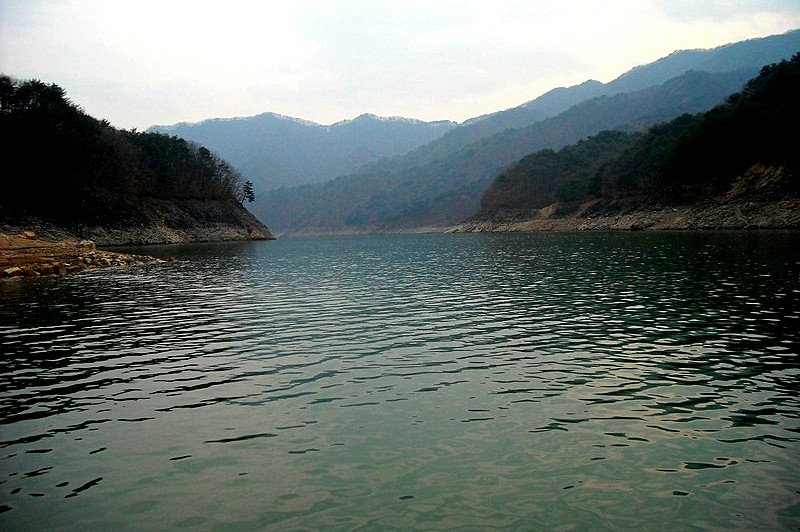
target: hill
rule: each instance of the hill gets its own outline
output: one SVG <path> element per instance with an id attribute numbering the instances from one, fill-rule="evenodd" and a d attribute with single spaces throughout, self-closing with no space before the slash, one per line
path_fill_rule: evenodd
<path id="1" fill-rule="evenodd" d="M 468 121 L 428 144 L 404 155 L 364 165 L 361 172 L 316 185 L 282 189 L 262 194 L 253 207 L 254 212 L 269 219 L 278 232 L 293 233 L 388 231 L 418 227 L 451 225 L 477 211 L 481 193 L 501 169 L 540 148 L 558 148 L 606 129 L 643 130 L 656 123 L 683 114 L 707 110 L 737 90 L 765 64 L 790 57 L 800 46 L 800 30 L 785 34 L 735 43 L 713 49 L 676 52 L 658 61 L 631 70 L 608 84 L 591 81 L 569 88 L 559 88 L 521 106 Z M 633 92 L 625 92 L 649 83 L 653 85 Z"/>
<path id="2" fill-rule="evenodd" d="M 191 241 L 269 239 L 273 235 L 241 205 L 245 199 L 252 199 L 252 187 L 227 163 L 205 148 L 178 138 L 159 134 L 118 130 L 88 115 L 68 99 L 63 88 L 34 80 L 19 82 L 0 75 L 0 125 L 5 151 L 4 164 L 9 171 L 4 172 L 0 202 L 0 225 L 5 229 L 36 228 L 39 233 L 57 238 L 72 237 L 91 238 L 102 244 L 153 243 Z"/>
<path id="3" fill-rule="evenodd" d="M 504 167 L 539 149 L 561 147 L 606 129 L 642 130 L 655 123 L 685 113 L 708 109 L 739 89 L 757 70 L 747 69 L 741 71 L 722 73 L 689 72 L 660 86 L 625 94 L 595 98 L 577 105 L 558 115 L 524 128 L 510 129 L 481 139 L 452 154 L 417 167 L 401 167 L 385 173 L 376 169 L 364 174 L 342 177 L 326 183 L 273 191 L 261 195 L 253 207 L 255 213 L 268 213 L 271 225 L 281 232 L 346 232 L 398 230 L 419 227 L 452 225 L 470 216 L 478 209 L 481 193 Z"/>
<path id="4" fill-rule="evenodd" d="M 337 176 L 357 171 L 362 165 L 384 157 L 396 156 L 414 149 L 439 137 L 454 127 L 456 123 L 447 121 L 429 122 L 396 117 L 388 118 L 367 114 L 326 126 L 303 120 L 270 113 L 265 113 L 252 117 L 229 119 L 214 119 L 192 124 L 184 123 L 168 126 L 153 126 L 148 131 L 174 135 L 206 146 L 218 153 L 251 180 L 260 192 L 283 186 L 291 186 L 328 180 Z"/>
<path id="5" fill-rule="evenodd" d="M 795 139 L 787 133 L 800 121 L 800 56 L 799 52 L 790 60 L 765 67 L 743 89 L 709 111 L 695 115 L 685 115 L 653 127 L 644 135 L 606 132 L 559 151 L 542 151 L 527 157 L 495 179 L 481 199 L 481 210 L 471 222 L 472 229 L 555 227 L 560 220 L 573 227 L 686 228 L 800 227 L 800 158 Z"/>

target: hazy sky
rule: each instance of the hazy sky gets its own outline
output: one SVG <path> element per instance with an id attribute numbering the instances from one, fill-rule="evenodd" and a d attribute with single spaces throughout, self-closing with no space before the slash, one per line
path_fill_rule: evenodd
<path id="1" fill-rule="evenodd" d="M 222 0 L 0 0 L 0 71 L 21 79 L 36 78 L 63 86 L 71 99 L 97 118 L 105 118 L 118 127 L 143 129 L 149 126 L 217 117 L 248 116 L 270 111 L 327 124 L 366 112 L 387 116 L 404 116 L 428 120 L 449 119 L 458 121 L 521 104 L 556 86 L 572 85 L 592 78 L 607 82 L 636 65 L 651 62 L 677 49 L 705 48 L 800 28 L 800 0 L 392 0 L 288 0 L 281 2 Z"/>

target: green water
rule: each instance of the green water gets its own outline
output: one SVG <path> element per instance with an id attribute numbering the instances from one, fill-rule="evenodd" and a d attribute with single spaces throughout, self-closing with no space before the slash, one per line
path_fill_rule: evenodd
<path id="1" fill-rule="evenodd" d="M 581 233 L 517 235 L 397 235 L 278 240 L 274 242 L 147 249 L 180 258 L 174 263 L 0 283 L 0 343 L 2 350 L 0 465 L 0 524 L 4 530 L 715 530 L 724 529 L 797 530 L 800 525 L 800 306 L 800 233 Z"/>

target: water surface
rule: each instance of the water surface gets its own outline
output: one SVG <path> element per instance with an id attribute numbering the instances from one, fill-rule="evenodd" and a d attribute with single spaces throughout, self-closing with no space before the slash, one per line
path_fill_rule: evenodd
<path id="1" fill-rule="evenodd" d="M 393 235 L 280 240 L 276 242 L 151 248 L 147 252 L 178 256 L 176 263 L 0 283 L 0 343 L 3 355 L 0 394 L 0 524 L 4 530 L 191 530 L 580 529 L 612 530 L 717 529 L 797 530 L 800 525 L 800 401 L 796 391 L 800 374 L 800 236 L 796 233 L 581 233 L 517 235 Z"/>

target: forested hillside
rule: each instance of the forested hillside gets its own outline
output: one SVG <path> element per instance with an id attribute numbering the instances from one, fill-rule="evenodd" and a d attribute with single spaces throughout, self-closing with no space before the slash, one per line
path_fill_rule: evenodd
<path id="1" fill-rule="evenodd" d="M 545 150 L 527 157 L 498 177 L 484 194 L 477 220 L 513 221 L 545 217 L 579 215 L 583 217 L 623 213 L 644 207 L 684 206 L 715 198 L 717 203 L 748 197 L 747 208 L 756 209 L 760 204 L 800 197 L 800 152 L 793 132 L 800 119 L 800 53 L 789 60 L 766 67 L 740 91 L 709 111 L 695 115 L 685 115 L 653 127 L 644 135 L 605 132 L 557 152 Z"/>
<path id="2" fill-rule="evenodd" d="M 238 224 L 245 219 L 255 235 L 269 232 L 242 208 L 242 201 L 253 198 L 252 186 L 231 166 L 204 147 L 161 134 L 117 130 L 108 123 L 89 116 L 68 99 L 62 87 L 33 80 L 19 82 L 3 75 L 0 79 L 0 128 L 4 141 L 3 193 L 0 197 L 0 223 L 10 226 L 34 223 L 49 224 L 80 236 L 99 228 L 141 228 L 154 224 L 153 215 L 169 227 L 170 217 L 155 207 L 156 203 L 172 202 L 171 208 L 191 201 L 195 216 L 203 216 L 203 205 L 214 205 L 213 222 Z M 192 219 L 172 213 L 171 217 L 180 225 L 192 224 Z"/>
<path id="3" fill-rule="evenodd" d="M 450 155 L 418 166 L 402 166 L 386 172 L 386 167 L 373 168 L 367 173 L 339 178 L 326 183 L 273 191 L 260 195 L 254 206 L 254 212 L 269 216 L 270 224 L 280 232 L 305 232 L 391 230 L 415 227 L 452 225 L 471 215 L 478 209 L 481 194 L 503 168 L 540 148 L 559 148 L 606 129 L 643 130 L 660 121 L 680 115 L 708 109 L 739 89 L 758 70 L 746 69 L 740 71 L 721 73 L 689 72 L 662 85 L 631 93 L 599 97 L 579 104 L 556 116 L 524 128 L 505 130 L 472 143 Z"/>
<path id="4" fill-rule="evenodd" d="M 367 164 L 358 173 L 321 184 L 273 191 L 263 194 L 253 207 L 255 213 L 269 218 L 271 225 L 281 232 L 338 232 L 405 229 L 414 227 L 450 225 L 472 214 L 478 207 L 481 193 L 504 167 L 540 148 L 559 148 L 606 129 L 643 130 L 656 123 L 686 113 L 705 111 L 736 91 L 764 65 L 790 57 L 800 46 L 800 30 L 784 34 L 738 42 L 712 49 L 679 51 L 649 64 L 637 67 L 606 84 L 590 81 L 571 87 L 554 89 L 536 99 L 514 108 L 469 120 L 428 144 L 404 155 Z"/>
<path id="5" fill-rule="evenodd" d="M 658 86 L 689 71 L 721 73 L 751 68 L 752 76 L 764 65 L 788 58 L 800 47 L 800 29 L 783 34 L 737 42 L 710 49 L 680 50 L 656 61 L 636 67 L 607 83 L 590 80 L 571 87 L 558 87 L 530 101 L 516 107 L 468 120 L 436 140 L 394 161 L 381 161 L 369 168 L 364 173 L 377 172 L 390 168 L 418 166 L 447 156 L 482 138 L 511 129 L 523 128 L 559 114 L 577 104 L 601 96 L 612 96 Z"/>
<path id="6" fill-rule="evenodd" d="M 756 164 L 786 169 L 786 192 L 797 192 L 796 172 L 800 166 L 800 152 L 796 136 L 791 133 L 800 121 L 800 52 L 790 60 L 764 67 L 758 76 L 749 82 L 742 91 L 729 97 L 725 103 L 695 117 L 683 117 L 658 127 L 631 149 L 605 168 L 598 176 L 601 196 L 638 195 L 642 197 L 657 192 L 667 201 L 688 202 L 727 190 L 735 179 L 741 176 Z"/>
<path id="7" fill-rule="evenodd" d="M 502 211 L 505 217 L 512 216 L 516 213 L 522 216 L 530 210 L 543 208 L 551 204 L 572 202 L 584 199 L 589 192 L 600 193 L 596 176 L 610 161 L 614 160 L 644 136 L 640 133 L 629 133 L 617 131 L 606 131 L 559 150 L 545 149 L 525 157 L 496 178 L 483 195 L 481 205 L 485 210 Z"/>

